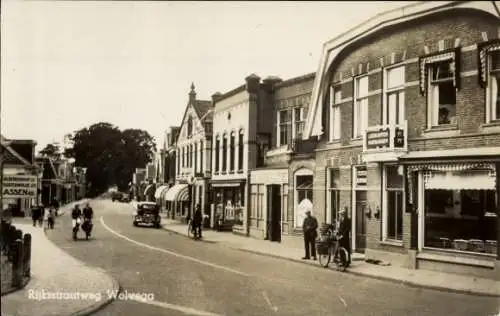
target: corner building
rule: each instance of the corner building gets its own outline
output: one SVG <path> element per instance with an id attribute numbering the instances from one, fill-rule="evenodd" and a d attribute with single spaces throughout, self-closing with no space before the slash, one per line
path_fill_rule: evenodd
<path id="1" fill-rule="evenodd" d="M 346 209 L 352 221 L 352 250 L 366 254 L 366 258 L 389 261 L 393 265 L 500 279 L 499 233 L 500 167 L 500 23 L 498 7 L 493 1 L 443 2 L 424 2 L 385 13 L 325 44 L 320 65 L 314 85 L 303 139 L 319 138 L 316 154 L 315 183 L 325 194 L 315 194 L 313 202 L 319 221 L 331 222 L 335 220 L 340 209 Z"/>

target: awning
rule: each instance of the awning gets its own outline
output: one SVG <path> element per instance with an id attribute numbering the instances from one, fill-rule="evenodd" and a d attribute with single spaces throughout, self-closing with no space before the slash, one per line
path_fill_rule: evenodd
<path id="1" fill-rule="evenodd" d="M 232 179 L 230 180 L 212 180 L 211 182 L 211 186 L 214 187 L 238 187 L 245 183 L 246 180 L 242 179 Z"/>
<path id="2" fill-rule="evenodd" d="M 486 170 L 495 171 L 496 169 L 494 164 L 486 162 L 458 162 L 454 163 L 433 163 L 413 164 L 408 166 L 408 172 L 415 171 L 422 171 L 427 170 L 431 171 L 448 172 L 455 172 L 472 170 L 476 169 L 477 170 Z"/>
<path id="3" fill-rule="evenodd" d="M 151 184 L 147 185 L 144 191 L 144 194 L 145 196 L 149 194 L 151 190 L 155 189 L 154 188 L 154 184 Z"/>
<path id="4" fill-rule="evenodd" d="M 425 188 L 430 189 L 457 190 L 496 190 L 496 177 L 495 173 L 487 171 L 476 171 L 474 172 L 437 172 L 428 174 L 424 176 Z"/>
<path id="5" fill-rule="evenodd" d="M 188 201 L 189 197 L 188 185 L 186 184 L 176 184 L 168 190 L 165 196 L 165 200 L 168 201 Z"/>
<path id="6" fill-rule="evenodd" d="M 155 199 L 159 199 L 160 198 L 163 191 L 169 187 L 165 185 L 161 185 L 163 186 L 158 187 L 156 190 L 154 195 Z"/>
<path id="7" fill-rule="evenodd" d="M 160 200 L 162 201 L 166 201 L 165 200 L 166 195 L 169 190 L 170 187 L 167 185 L 165 189 L 161 192 L 160 196 Z"/>

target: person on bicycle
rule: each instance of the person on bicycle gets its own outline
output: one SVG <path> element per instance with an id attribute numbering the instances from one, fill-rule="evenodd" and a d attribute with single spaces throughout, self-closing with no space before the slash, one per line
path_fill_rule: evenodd
<path id="1" fill-rule="evenodd" d="M 337 238 L 339 238 L 339 241 L 340 245 L 346 249 L 348 253 L 348 258 L 346 258 L 347 262 L 347 266 L 349 266 L 351 262 L 351 255 L 350 238 L 351 224 L 350 220 L 347 216 L 346 211 L 346 209 L 344 209 L 339 212 L 339 226 L 337 234 Z"/>
<path id="2" fill-rule="evenodd" d="M 91 231 L 93 224 L 92 225 L 93 214 L 93 210 L 90 206 L 88 202 L 87 202 L 84 207 L 83 212 L 82 211 L 84 221 L 87 220 L 88 220 L 88 224 L 90 224 L 90 230 Z M 88 236 L 89 234 L 89 237 L 91 233 L 89 232 Z"/>
<path id="3" fill-rule="evenodd" d="M 82 212 L 78 204 L 75 204 L 74 208 L 73 208 L 71 216 L 72 218 L 72 225 L 74 229 L 77 225 L 82 216 Z"/>
<path id="4" fill-rule="evenodd" d="M 202 229 L 203 215 L 201 211 L 201 208 L 199 204 L 197 204 L 195 208 L 195 210 L 192 223 L 195 235 L 195 237 L 202 238 Z"/>

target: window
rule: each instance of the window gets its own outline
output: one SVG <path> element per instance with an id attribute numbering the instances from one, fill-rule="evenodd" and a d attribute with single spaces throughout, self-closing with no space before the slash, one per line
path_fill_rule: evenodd
<path id="1" fill-rule="evenodd" d="M 214 170 L 215 172 L 219 172 L 220 153 L 220 136 L 216 136 L 215 149 L 215 163 Z"/>
<path id="2" fill-rule="evenodd" d="M 440 172 L 435 171 L 424 175 L 425 189 L 424 230 L 423 243 L 424 247 L 445 249 L 453 251 L 461 251 L 490 254 L 496 254 L 497 240 L 497 208 L 498 202 L 494 185 L 495 174 L 487 171 L 450 172 Z M 483 173 L 482 179 L 478 181 L 468 180 L 467 177 L 471 177 Z M 486 189 L 478 189 L 482 186 Z M 490 181 L 486 180 L 491 177 Z"/>
<path id="3" fill-rule="evenodd" d="M 189 145 L 189 167 L 192 167 L 193 165 L 193 145 Z"/>
<path id="4" fill-rule="evenodd" d="M 227 170 L 227 152 L 228 148 L 227 143 L 227 134 L 224 134 L 223 137 L 222 154 L 222 172 L 226 172 Z"/>
<path id="5" fill-rule="evenodd" d="M 293 109 L 293 123 L 294 121 L 293 127 L 293 131 L 294 139 L 301 139 L 304 125 L 304 119 L 303 114 L 304 112 L 302 107 L 298 107 Z"/>
<path id="6" fill-rule="evenodd" d="M 330 99 L 331 97 L 330 118 L 330 126 L 329 131 L 330 137 L 330 141 L 332 141 L 340 139 L 340 131 L 341 127 L 340 124 L 341 120 L 340 115 L 341 91 L 341 86 L 331 87 L 331 92 Z"/>
<path id="7" fill-rule="evenodd" d="M 278 112 L 278 121 L 277 142 L 277 147 L 283 146 L 288 144 L 288 141 L 289 131 L 288 131 L 290 123 L 291 123 L 289 111 L 287 110 L 283 110 Z"/>
<path id="8" fill-rule="evenodd" d="M 384 198 L 385 204 L 383 207 L 383 240 L 389 240 L 402 241 L 403 226 L 404 202 L 404 177 L 398 173 L 398 166 L 386 166 L 384 170 L 384 184 L 385 188 L 384 193 Z"/>
<path id="9" fill-rule="evenodd" d="M 194 173 L 196 174 L 198 171 L 198 160 L 197 162 L 198 154 L 198 146 L 196 142 L 194 145 Z"/>
<path id="10" fill-rule="evenodd" d="M 368 76 L 363 76 L 355 79 L 355 100 L 354 104 L 353 137 L 355 138 L 362 137 L 364 132 L 368 126 Z"/>
<path id="11" fill-rule="evenodd" d="M 182 151 L 178 150 L 177 151 L 176 153 L 177 171 L 176 173 L 179 173 L 180 172 L 181 164 L 181 157 L 180 152 Z"/>
<path id="12" fill-rule="evenodd" d="M 297 228 L 302 227 L 303 221 L 305 217 L 304 209 L 300 207 L 301 203 L 307 198 L 311 203 L 313 200 L 313 175 L 300 175 L 296 175 L 296 187 L 295 191 L 296 195 L 296 205 L 295 212 L 296 216 L 295 221 L 295 227 Z"/>
<path id="13" fill-rule="evenodd" d="M 193 123 L 192 118 L 190 115 L 187 119 L 187 135 L 189 139 L 192 135 L 193 129 Z"/>
<path id="14" fill-rule="evenodd" d="M 429 84 L 428 91 L 429 119 L 430 127 L 451 124 L 455 124 L 456 116 L 456 90 L 454 84 L 454 75 L 453 62 L 449 61 L 443 61 L 434 63 L 429 66 Z"/>
<path id="15" fill-rule="evenodd" d="M 264 209 L 264 192 L 265 186 L 262 184 L 252 184 L 251 187 L 251 217 L 255 219 L 263 219 Z"/>
<path id="16" fill-rule="evenodd" d="M 489 80 L 487 90 L 487 107 L 488 105 L 487 114 L 488 122 L 500 120 L 500 88 L 499 90 L 500 82 L 500 51 L 493 51 L 488 58 L 489 64 Z"/>
<path id="17" fill-rule="evenodd" d="M 238 170 L 243 170 L 244 152 L 244 134 L 243 130 L 240 130 L 239 134 L 238 147 Z"/>
<path id="18" fill-rule="evenodd" d="M 182 151 L 182 166 L 184 169 L 186 162 L 186 156 L 185 149 L 183 146 Z"/>
<path id="19" fill-rule="evenodd" d="M 384 82 L 385 96 L 383 108 L 383 124 L 394 124 L 398 125 L 403 123 L 405 117 L 404 106 L 405 96 L 404 92 L 405 82 L 405 67 L 402 66 L 391 68 L 386 70 L 386 79 Z"/>
<path id="20" fill-rule="evenodd" d="M 235 136 L 234 132 L 231 132 L 230 139 L 230 171 L 234 171 L 235 165 Z"/>
<path id="21" fill-rule="evenodd" d="M 340 170 L 336 169 L 328 169 L 328 195 L 327 208 L 328 206 L 327 213 L 327 220 L 332 224 L 336 223 L 338 219 L 338 213 L 340 210 Z"/>
<path id="22" fill-rule="evenodd" d="M 204 149 L 203 147 L 204 143 L 202 140 L 200 143 L 200 173 L 203 173 L 204 171 L 203 165 L 204 161 L 203 157 L 204 153 Z"/>

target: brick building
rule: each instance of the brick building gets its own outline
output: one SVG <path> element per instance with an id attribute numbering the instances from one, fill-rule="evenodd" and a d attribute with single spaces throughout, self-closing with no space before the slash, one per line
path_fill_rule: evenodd
<path id="1" fill-rule="evenodd" d="M 302 141 L 302 133 L 311 94 L 315 73 L 313 73 L 283 81 L 275 77 L 269 77 L 263 81 L 273 85 L 273 100 L 271 117 L 273 122 L 271 136 L 271 145 L 265 156 L 264 163 L 251 171 L 250 210 L 250 235 L 259 238 L 287 243 L 293 242 L 302 244 L 302 227 L 303 214 L 299 210 L 299 203 L 306 199 L 312 200 L 314 167 L 314 144 L 308 141 Z"/>
<path id="2" fill-rule="evenodd" d="M 160 177 L 162 184 L 155 193 L 157 203 L 160 207 L 162 212 L 167 210 L 167 201 L 165 200 L 168 189 L 174 186 L 176 177 L 176 151 L 176 144 L 180 128 L 176 126 L 171 126 L 166 133 L 162 150 L 162 168 L 160 172 Z M 173 218 L 174 214 L 170 213 L 169 215 Z"/>
<path id="3" fill-rule="evenodd" d="M 387 260 L 396 265 L 499 278 L 499 243 L 500 107 L 498 86 L 500 78 L 500 23 L 498 7 L 493 1 L 441 2 L 423 2 L 381 14 L 325 44 L 312 95 L 312 99 L 304 132 L 304 138 L 319 137 L 314 178 L 314 206 L 319 220 L 332 222 L 340 209 L 347 209 L 352 222 L 352 248 L 369 258 Z"/>
<path id="4" fill-rule="evenodd" d="M 262 82 L 259 76 L 252 74 L 245 78 L 246 83 L 224 94 L 217 93 L 212 96 L 214 105 L 214 133 L 212 157 L 212 173 L 211 186 L 212 200 L 214 204 L 214 218 L 220 219 L 223 227 L 229 228 L 235 233 L 247 235 L 249 221 L 247 209 L 249 193 L 249 171 L 263 164 L 265 151 L 269 144 L 272 131 L 272 109 L 269 105 L 271 101 L 271 94 L 272 84 L 266 81 Z"/>

